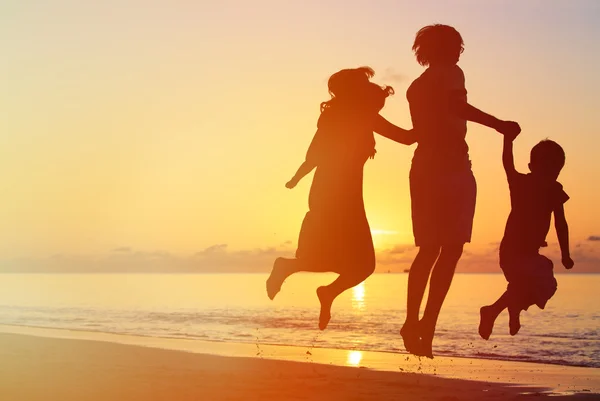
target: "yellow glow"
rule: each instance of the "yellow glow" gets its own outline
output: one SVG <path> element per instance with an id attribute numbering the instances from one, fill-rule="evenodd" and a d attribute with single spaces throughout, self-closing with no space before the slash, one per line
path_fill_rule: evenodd
<path id="1" fill-rule="evenodd" d="M 364 282 L 363 282 L 352 288 L 352 305 L 354 309 L 362 310 L 365 306 L 365 295 L 366 291 Z"/>
<path id="2" fill-rule="evenodd" d="M 418 28 L 435 21 L 454 21 L 467 46 L 459 64 L 464 71 L 470 102 L 491 114 L 518 121 L 524 130 L 515 144 L 515 161 L 519 171 L 526 172 L 530 148 L 545 137 L 558 141 L 566 151 L 567 163 L 559 179 L 572 199 L 565 205 L 573 245 L 598 234 L 600 190 L 592 184 L 599 181 L 600 120 L 595 117 L 600 53 L 580 49 L 593 49 L 599 30 L 584 2 L 573 2 L 568 14 L 548 5 L 540 18 L 537 2 L 473 2 L 467 7 L 449 6 L 429 7 L 417 2 L 389 2 L 366 13 L 360 3 L 333 0 L 325 9 L 319 2 L 242 2 L 179 2 L 157 1 L 155 7 L 139 7 L 136 1 L 64 2 L 30 11 L 26 2 L 11 2 L 5 36 L 21 38 L 2 47 L 8 62 L 0 66 L 7 95 L 0 102 L 3 111 L 0 150 L 3 195 L 0 211 L 0 261 L 23 257 L 44 260 L 54 254 L 109 256 L 112 249 L 125 247 L 139 252 L 167 252 L 175 258 L 185 258 L 214 245 L 227 244 L 229 252 L 274 248 L 289 241 L 292 252 L 305 213 L 312 175 L 305 177 L 293 191 L 283 187 L 302 162 L 316 128 L 320 103 L 328 99 L 327 78 L 338 69 L 368 64 L 375 69 L 374 83 L 392 85 L 397 93 L 389 98 L 381 114 L 404 129 L 412 126 L 405 94 L 410 83 L 423 72 L 410 49 Z M 414 151 L 377 135 L 377 156 L 365 166 L 364 193 L 366 211 L 377 251 L 413 244 L 408 176 Z M 511 203 L 501 160 L 502 138 L 492 130 L 470 123 L 468 140 L 477 186 L 477 206 L 470 251 L 482 253 L 501 240 Z M 377 266 L 379 270 L 401 271 L 410 265 L 411 255 L 394 253 L 395 263 Z M 348 33 L 350 47 L 340 44 L 330 30 Z M 476 265 L 498 270 L 495 257 Z M 232 256 L 238 266 L 247 265 L 241 254 Z M 257 264 L 268 270 L 267 251 Z M 556 55 L 578 63 L 556 63 Z M 120 4 L 118 16 L 113 13 L 111 3 Z M 288 24 L 290 14 L 303 24 Z M 560 18 L 562 28 L 557 31 L 554 17 Z M 54 24 L 39 24 L 42 15 Z M 494 62 L 490 62 L 490 49 L 494 49 Z M 480 15 L 496 15 L 493 21 Z"/>
<path id="3" fill-rule="evenodd" d="M 354 366 L 358 366 L 360 363 L 362 359 L 362 352 L 360 351 L 349 351 L 347 357 L 347 365 Z"/>
<path id="4" fill-rule="evenodd" d="M 396 231 L 390 230 L 372 229 L 371 231 L 372 235 L 396 235 L 399 233 Z"/>

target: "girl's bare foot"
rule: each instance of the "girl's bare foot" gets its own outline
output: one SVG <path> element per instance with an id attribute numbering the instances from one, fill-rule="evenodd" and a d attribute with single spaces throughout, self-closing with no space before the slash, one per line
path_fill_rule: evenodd
<path id="1" fill-rule="evenodd" d="M 318 288 L 316 292 L 319 299 L 321 305 L 319 319 L 319 329 L 324 330 L 327 326 L 331 318 L 331 308 L 334 297 L 327 293 L 328 288 L 323 286 Z"/>
<path id="2" fill-rule="evenodd" d="M 495 321 L 497 314 L 495 314 L 491 306 L 484 306 L 480 308 L 480 315 L 479 334 L 483 339 L 488 340 L 492 334 Z"/>
<path id="3" fill-rule="evenodd" d="M 287 276 L 283 267 L 286 259 L 279 257 L 275 261 L 270 275 L 266 282 L 266 288 L 268 296 L 272 301 L 274 298 L 281 289 L 281 287 Z"/>

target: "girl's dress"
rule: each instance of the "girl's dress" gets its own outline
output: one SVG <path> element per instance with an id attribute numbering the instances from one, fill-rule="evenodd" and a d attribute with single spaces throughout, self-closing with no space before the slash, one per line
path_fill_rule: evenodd
<path id="1" fill-rule="evenodd" d="M 302 224 L 296 254 L 296 258 L 326 271 L 332 271 L 341 274 L 356 269 L 375 269 L 375 257 L 373 243 L 363 201 L 363 167 L 368 158 L 374 153 L 375 141 L 366 121 L 355 114 L 347 113 L 332 106 L 322 112 L 318 122 L 318 129 L 307 152 L 306 160 L 317 165 L 309 195 L 309 209 Z"/>

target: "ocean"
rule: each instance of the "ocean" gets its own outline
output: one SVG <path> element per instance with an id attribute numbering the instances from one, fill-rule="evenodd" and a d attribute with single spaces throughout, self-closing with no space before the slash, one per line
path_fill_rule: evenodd
<path id="1" fill-rule="evenodd" d="M 334 304 L 331 323 L 324 332 L 319 331 L 317 325 L 319 306 L 315 291 L 317 287 L 328 283 L 336 277 L 331 274 L 298 274 L 289 278 L 274 301 L 268 300 L 265 289 L 266 274 L 1 274 L 0 279 L 0 324 L 168 338 L 195 339 L 207 341 L 300 346 L 309 349 L 316 347 L 404 353 L 399 331 L 405 317 L 407 274 L 375 274 L 363 283 L 341 295 Z M 508 335 L 508 314 L 500 315 L 490 341 L 481 340 L 477 332 L 480 306 L 493 302 L 505 290 L 506 282 L 501 274 L 457 274 L 442 310 L 434 343 L 434 355 L 524 361 L 576 366 L 600 367 L 600 294 L 600 274 L 557 274 L 558 291 L 543 311 L 533 307 L 522 314 L 522 329 L 515 337 Z"/>

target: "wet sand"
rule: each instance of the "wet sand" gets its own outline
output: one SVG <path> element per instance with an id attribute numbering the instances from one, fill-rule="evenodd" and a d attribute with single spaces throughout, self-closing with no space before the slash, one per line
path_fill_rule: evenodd
<path id="1" fill-rule="evenodd" d="M 312 349 L 302 353 L 303 362 L 284 360 L 286 353 L 297 354 L 300 349 L 293 347 L 260 347 L 250 344 L 232 344 L 189 341 L 189 348 L 194 344 L 211 348 L 213 354 L 226 353 L 240 355 L 253 349 L 253 357 L 212 355 L 180 350 L 152 348 L 162 342 L 163 348 L 173 348 L 169 340 L 147 338 L 148 343 L 136 345 L 87 339 L 59 338 L 0 333 L 0 399 L 8 401 L 58 400 L 69 401 L 132 400 L 356 400 L 494 400 L 529 399 L 533 396 L 564 395 L 561 400 L 585 400 L 600 399 L 598 369 L 574 368 L 536 364 L 485 361 L 457 358 L 440 358 L 424 361 L 398 354 L 360 353 L 353 351 Z M 526 367 L 531 377 L 544 377 L 548 383 L 557 381 L 551 388 L 533 384 L 524 372 Z M 382 369 L 386 361 L 374 362 L 392 357 L 398 366 L 396 371 Z M 462 379 L 452 378 L 449 370 L 462 371 Z M 64 332 L 64 337 L 85 336 L 81 333 Z M 139 339 L 123 335 L 122 342 Z M 512 375 L 514 379 L 510 384 L 501 380 Z M 182 340 L 171 340 L 182 348 Z M 498 364 L 497 372 L 489 367 Z M 345 363 L 338 359 L 345 354 Z M 491 379 L 492 372 L 499 375 Z"/>

